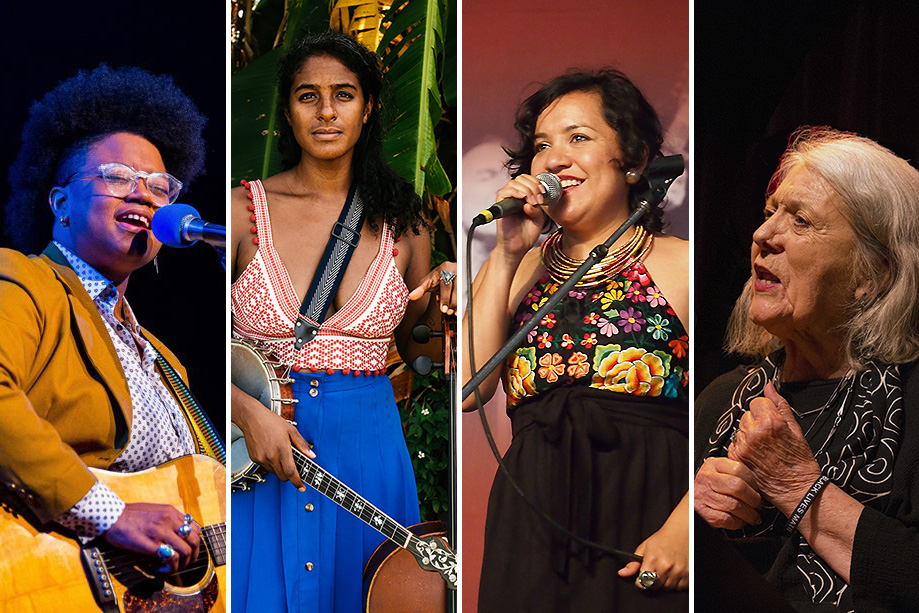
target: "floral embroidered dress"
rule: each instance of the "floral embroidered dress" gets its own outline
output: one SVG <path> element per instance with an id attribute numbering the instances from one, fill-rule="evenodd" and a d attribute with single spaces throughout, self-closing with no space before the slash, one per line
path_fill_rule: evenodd
<path id="1" fill-rule="evenodd" d="M 503 460 L 519 485 L 551 518 L 571 532 L 607 547 L 632 552 L 662 525 L 688 489 L 688 333 L 640 261 L 600 285 L 574 290 L 528 334 L 526 343 L 509 356 L 504 378 L 513 428 L 513 441 Z M 616 573 L 627 561 L 600 550 L 586 548 L 550 527 L 523 501 L 501 471 L 497 473 L 489 501 L 479 605 L 479 612 L 542 611 L 645 611 L 657 613 L 688 610 L 687 592 L 641 591 Z M 533 313 L 560 287 L 546 275 L 536 282 L 516 311 L 511 328 L 532 324 Z"/>
<path id="2" fill-rule="evenodd" d="M 528 345 L 517 350 L 509 359 L 505 385 L 509 406 L 513 407 L 554 387 L 580 385 L 640 397 L 679 399 L 686 402 L 688 394 L 688 336 L 682 324 L 640 261 L 602 285 L 590 288 L 576 289 L 534 328 L 527 337 Z M 546 273 L 531 289 L 517 310 L 513 322 L 514 330 L 530 322 L 533 315 L 559 287 Z"/>

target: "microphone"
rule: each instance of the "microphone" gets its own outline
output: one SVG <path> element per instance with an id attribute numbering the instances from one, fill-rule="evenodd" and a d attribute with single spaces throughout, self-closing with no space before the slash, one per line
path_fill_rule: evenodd
<path id="1" fill-rule="evenodd" d="M 660 156 L 651 161 L 646 168 L 644 172 L 645 177 L 651 182 L 658 181 L 671 182 L 683 174 L 685 167 L 684 160 L 682 155 L 671 155 L 669 156 Z"/>
<path id="2" fill-rule="evenodd" d="M 637 200 L 640 204 L 647 202 L 650 207 L 655 207 L 661 203 L 673 182 L 684 172 L 685 166 L 682 155 L 673 155 L 669 156 L 660 156 L 649 162 L 642 175 L 642 179 L 638 185 Z"/>
<path id="3" fill-rule="evenodd" d="M 480 226 L 502 217 L 522 210 L 525 200 L 518 198 L 510 197 L 504 199 L 478 214 L 472 221 L 472 226 Z M 562 190 L 559 178 L 555 174 L 546 172 L 538 174 L 536 178 L 542 185 L 545 191 L 545 205 L 553 205 L 559 200 Z"/>
<path id="4" fill-rule="evenodd" d="M 202 220 L 199 212 L 193 206 L 177 203 L 160 208 L 154 213 L 151 226 L 154 236 L 165 245 L 172 247 L 181 248 L 190 247 L 200 239 L 213 246 L 224 249 L 226 241 L 226 226 L 209 223 Z"/>

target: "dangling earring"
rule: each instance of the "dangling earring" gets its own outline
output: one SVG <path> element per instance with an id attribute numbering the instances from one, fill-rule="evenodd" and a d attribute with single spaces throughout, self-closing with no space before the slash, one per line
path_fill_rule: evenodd
<path id="1" fill-rule="evenodd" d="M 158 255 L 155 255 L 153 261 L 155 272 L 157 274 L 159 274 L 158 261 Z"/>
<path id="2" fill-rule="evenodd" d="M 635 169 L 631 169 L 625 173 L 625 177 L 626 183 L 632 185 L 637 184 L 641 177 L 641 173 Z"/>
<path id="3" fill-rule="evenodd" d="M 59 220 L 62 227 L 68 227 L 69 225 L 69 217 L 65 215 L 60 217 Z"/>

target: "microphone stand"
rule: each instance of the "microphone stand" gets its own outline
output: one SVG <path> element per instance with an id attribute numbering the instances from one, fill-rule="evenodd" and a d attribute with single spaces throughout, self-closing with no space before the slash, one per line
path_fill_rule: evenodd
<path id="1" fill-rule="evenodd" d="M 649 188 L 639 198 L 639 206 L 625 222 L 603 243 L 596 246 L 582 264 L 553 294 L 541 308 L 537 310 L 531 319 L 532 325 L 520 327 L 507 341 L 462 388 L 462 396 L 464 400 L 501 364 L 509 353 L 518 346 L 534 327 L 548 314 L 552 311 L 555 307 L 594 265 L 606 255 L 609 249 L 622 234 L 631 227 L 645 214 L 662 201 L 671 184 L 683 171 L 683 163 L 682 156 L 668 156 L 654 161 L 647 167 L 645 179 Z M 654 165 L 658 160 L 662 160 L 662 176 L 656 175 Z M 679 158 L 679 172 L 673 175 L 672 168 L 676 162 L 675 158 Z"/>
<path id="2" fill-rule="evenodd" d="M 604 256 L 615 241 L 642 216 L 662 201 L 670 185 L 684 171 L 684 163 L 681 155 L 656 158 L 648 165 L 643 176 L 648 188 L 638 199 L 639 207 L 615 233 L 604 243 L 595 247 L 588 258 L 536 313 L 531 320 L 535 324 L 520 328 L 507 342 L 463 388 L 463 399 L 475 392 L 476 403 L 486 438 L 500 470 L 523 501 L 544 521 L 555 530 L 582 545 L 611 554 L 623 560 L 642 562 L 641 556 L 599 544 L 571 532 L 551 518 L 537 503 L 530 498 L 511 475 L 503 461 L 492 436 L 477 388 L 486 377 L 503 361 L 505 357 L 544 316 L 567 295 L 571 288 L 580 280 L 593 264 Z M 470 301 L 468 308 L 470 367 L 475 370 L 472 326 L 473 318 L 473 308 Z M 467 292 L 471 292 L 471 261 L 467 257 Z M 467 236 L 467 256 L 475 225 L 475 223 Z"/>

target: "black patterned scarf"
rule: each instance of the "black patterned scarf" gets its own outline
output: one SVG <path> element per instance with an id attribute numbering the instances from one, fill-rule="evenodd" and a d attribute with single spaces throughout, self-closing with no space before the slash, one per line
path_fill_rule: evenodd
<path id="1" fill-rule="evenodd" d="M 903 399 L 899 366 L 870 362 L 865 369 L 843 379 L 825 406 L 801 410 L 792 409 L 825 476 L 859 502 L 877 508 L 891 490 L 894 463 L 900 444 L 903 422 Z M 719 419 L 709 439 L 705 457 L 726 456 L 728 448 L 742 416 L 753 399 L 762 396 L 765 384 L 771 380 L 781 395 L 780 378 L 785 355 L 780 349 L 769 356 L 746 376 L 734 392 L 730 407 Z M 811 548 L 801 535 L 795 532 L 796 565 L 802 575 L 805 590 L 813 602 L 834 604 L 842 611 L 853 611 L 853 606 L 847 584 Z M 759 525 L 726 532 L 732 538 L 763 536 L 781 537 L 788 519 L 776 509 L 764 502 Z M 841 419 L 836 419 L 842 405 Z"/>

